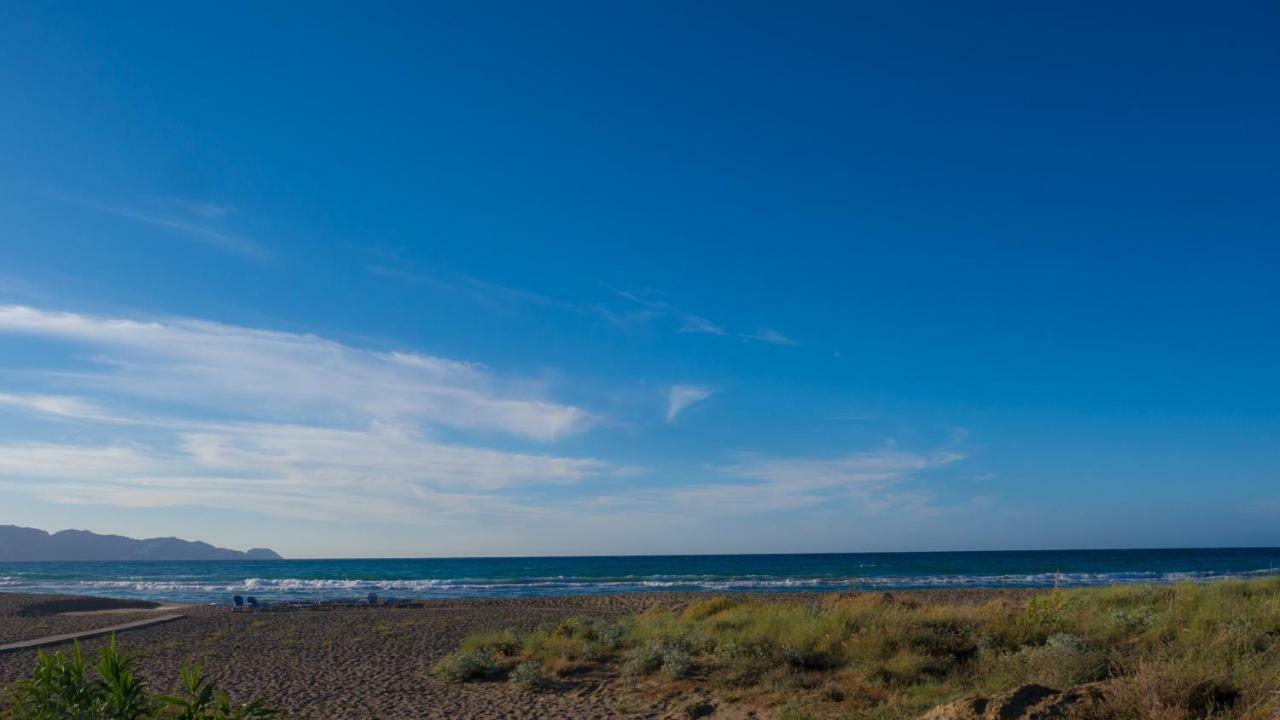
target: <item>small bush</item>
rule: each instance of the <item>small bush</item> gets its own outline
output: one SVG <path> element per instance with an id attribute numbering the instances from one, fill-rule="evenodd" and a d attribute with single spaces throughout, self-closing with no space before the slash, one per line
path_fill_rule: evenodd
<path id="1" fill-rule="evenodd" d="M 465 639 L 460 649 L 465 651 L 474 650 L 489 650 L 496 654 L 511 657 L 518 655 L 522 647 L 522 637 L 513 630 L 508 629 L 497 633 L 486 633 L 470 636 Z"/>
<path id="2" fill-rule="evenodd" d="M 38 651 L 36 665 L 30 678 L 17 681 L 13 687 L 13 701 L 5 716 L 11 720 L 235 720 L 257 720 L 274 717 L 279 714 L 259 700 L 237 705 L 195 666 L 184 667 L 180 675 L 184 694 L 173 696 L 153 696 L 144 678 L 135 673 L 136 656 L 119 651 L 114 634 L 108 645 L 100 651 L 96 667 L 97 677 L 91 677 L 78 642 L 74 642 L 69 656 L 60 652 L 50 655 Z"/>
<path id="3" fill-rule="evenodd" d="M 680 678 L 688 676 L 691 672 L 693 664 L 689 653 L 681 647 L 670 645 L 662 647 L 661 654 L 661 670 L 664 675 L 673 678 Z"/>
<path id="4" fill-rule="evenodd" d="M 1067 634 L 1057 634 L 1048 638 L 1043 646 L 1029 646 L 1001 658 L 1002 670 L 1016 683 L 1038 683 L 1058 688 L 1103 679 L 1106 669 L 1106 654 L 1089 648 L 1081 638 Z"/>
<path id="5" fill-rule="evenodd" d="M 455 683 L 497 677 L 501 672 L 493 651 L 485 647 L 453 654 L 436 663 L 432 668 L 433 675 L 444 682 Z"/>
<path id="6" fill-rule="evenodd" d="M 269 708 L 260 700 L 254 700 L 247 704 L 238 705 L 234 704 L 228 694 L 218 689 L 212 681 L 204 676 L 199 666 L 185 666 L 180 674 L 184 695 L 161 699 L 168 705 L 170 713 L 162 716 L 179 720 L 245 720 L 275 717 L 279 713 Z"/>
<path id="7" fill-rule="evenodd" d="M 524 661 L 519 664 L 509 673 L 508 681 L 528 689 L 536 689 L 545 684 L 545 680 L 542 665 L 536 661 Z"/>
<path id="8" fill-rule="evenodd" d="M 1135 635 L 1146 631 L 1151 625 L 1155 615 L 1149 607 L 1139 607 L 1137 608 L 1121 608 L 1112 612 L 1110 619 L 1111 626 L 1124 635 Z"/>
<path id="9" fill-rule="evenodd" d="M 662 647 L 657 644 L 648 644 L 630 650 L 624 655 L 622 668 L 624 673 L 631 676 L 638 676 L 654 672 L 661 668 L 663 664 Z"/>

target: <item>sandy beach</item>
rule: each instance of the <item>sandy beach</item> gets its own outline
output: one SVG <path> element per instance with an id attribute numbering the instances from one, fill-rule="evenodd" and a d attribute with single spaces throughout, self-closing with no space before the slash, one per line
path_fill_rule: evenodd
<path id="1" fill-rule="evenodd" d="M 715 717 L 771 717 L 769 710 L 729 705 L 695 682 L 658 696 L 612 674 L 575 678 L 556 688 L 531 693 L 501 681 L 450 686 L 432 677 L 428 669 L 470 633 L 514 627 L 529 628 L 580 613 L 609 619 L 659 606 L 678 606 L 690 601 L 691 595 L 630 594 L 602 596 L 487 600 L 424 601 L 412 607 L 322 607 L 277 611 L 233 612 L 227 607 L 187 606 L 179 610 L 186 619 L 120 634 L 120 646 L 143 655 L 141 668 L 155 688 L 171 689 L 183 662 L 199 661 L 238 699 L 261 695 L 292 718 L 646 718 L 684 718 L 689 705 L 706 701 L 716 708 Z M 0 636 L 7 642 L 95 628 L 144 618 L 155 611 L 90 598 L 0 594 Z M 897 592 L 938 602 L 973 603 L 998 597 L 1019 598 L 1031 591 L 1003 590 Z M 0 684 L 6 685 L 30 672 L 36 652 L 24 651 L 0 655 Z M 94 653 L 106 640 L 96 638 L 83 643 L 86 650 Z M 810 596 L 793 594 L 781 596 L 801 603 Z M 82 614 L 111 608 L 111 614 Z"/>

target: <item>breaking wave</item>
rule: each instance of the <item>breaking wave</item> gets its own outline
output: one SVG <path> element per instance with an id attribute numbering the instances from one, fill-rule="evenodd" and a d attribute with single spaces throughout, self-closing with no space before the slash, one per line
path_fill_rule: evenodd
<path id="1" fill-rule="evenodd" d="M 675 592 L 770 592 L 1009 587 L 1013 588 L 1074 587 L 1134 583 L 1164 583 L 1274 574 L 1272 568 L 1238 571 L 1213 571 L 1045 572 L 1017 574 L 945 574 L 860 576 L 846 575 L 796 576 L 681 574 L 627 575 L 607 577 L 566 576 L 427 578 L 423 579 L 265 578 L 212 579 L 188 572 L 167 577 L 143 576 L 121 576 L 109 578 L 54 578 L 31 575 L 0 575 L 0 587 L 9 592 L 58 593 L 135 597 L 197 603 L 221 603 L 234 594 L 254 594 L 265 600 L 317 602 L 360 599 L 369 593 L 410 598 L 516 597 L 670 591 Z"/>

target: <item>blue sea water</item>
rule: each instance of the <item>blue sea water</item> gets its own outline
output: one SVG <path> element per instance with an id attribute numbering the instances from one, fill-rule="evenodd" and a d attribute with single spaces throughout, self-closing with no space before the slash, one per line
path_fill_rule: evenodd
<path id="1" fill-rule="evenodd" d="M 743 555 L 434 559 L 398 559 L 168 562 L 0 563 L 0 591 L 31 593 L 71 593 L 198 603 L 224 603 L 234 594 L 252 594 L 265 601 L 325 601 L 361 599 L 371 592 L 402 598 L 509 597 L 660 591 L 812 591 L 992 587 L 1040 587 L 1190 581 L 1272 574 L 1280 567 L 1280 548 L 1198 549 Z"/>

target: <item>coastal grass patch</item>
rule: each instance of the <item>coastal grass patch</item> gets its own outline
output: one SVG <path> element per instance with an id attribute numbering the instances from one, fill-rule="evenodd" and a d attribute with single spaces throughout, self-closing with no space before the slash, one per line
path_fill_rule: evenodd
<path id="1" fill-rule="evenodd" d="M 1086 685 L 1105 689 L 1107 711 L 1117 720 L 1202 720 L 1206 718 L 1272 719 L 1280 711 L 1280 579 L 1265 579 L 1045 591 L 1020 601 L 998 598 L 983 604 L 932 602 L 923 595 L 844 594 L 818 599 L 767 599 L 745 595 L 712 597 L 677 608 L 658 609 L 615 621 L 577 616 L 527 632 L 507 631 L 467 637 L 458 652 L 441 661 L 458 681 L 502 676 L 519 668 L 517 683 L 539 686 L 543 677 L 564 680 L 584 672 L 615 673 L 658 693 L 691 681 L 717 688 L 723 698 L 771 706 L 789 716 L 866 718 L 872 720 L 915 717 L 935 706 L 973 695 L 989 696 L 1033 684 L 1061 690 Z"/>
<path id="2" fill-rule="evenodd" d="M 495 678 L 500 676 L 503 672 L 493 652 L 486 648 L 478 648 L 451 654 L 432 666 L 432 675 L 445 682 L 454 683 Z"/>

